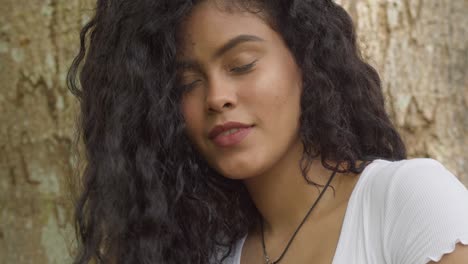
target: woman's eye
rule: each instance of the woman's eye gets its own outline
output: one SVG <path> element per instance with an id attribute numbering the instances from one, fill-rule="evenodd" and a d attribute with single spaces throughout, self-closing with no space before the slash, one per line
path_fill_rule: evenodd
<path id="1" fill-rule="evenodd" d="M 247 72 L 252 69 L 256 62 L 257 62 L 256 60 L 251 63 L 238 67 L 237 67 L 230 69 L 230 72 L 239 73 L 243 73 Z"/>
<path id="2" fill-rule="evenodd" d="M 185 92 L 189 91 L 195 87 L 197 83 L 201 81 L 202 80 L 196 80 L 192 82 L 187 84 L 182 84 L 181 86 L 183 91 Z"/>

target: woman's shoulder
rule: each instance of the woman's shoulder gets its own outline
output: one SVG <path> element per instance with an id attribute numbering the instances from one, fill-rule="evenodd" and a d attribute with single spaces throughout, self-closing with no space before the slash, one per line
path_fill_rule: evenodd
<path id="1" fill-rule="evenodd" d="M 447 170 L 443 164 L 436 160 L 432 158 L 410 158 L 412 159 L 394 160 L 396 161 L 384 159 L 376 159 L 370 163 L 381 170 L 381 171 L 391 175 L 396 174 L 413 174 L 413 175 L 419 171 L 423 171 L 429 169 L 435 169 L 439 171 L 442 170 Z"/>
<path id="2" fill-rule="evenodd" d="M 374 196 L 379 201 L 379 206 L 382 210 L 383 232 L 383 241 L 388 249 L 388 257 L 392 259 L 392 263 L 426 263 L 431 260 L 438 261 L 444 253 L 452 252 L 457 242 L 468 244 L 468 191 L 464 184 L 442 164 L 438 160 L 427 158 L 416 158 L 396 161 L 377 160 L 372 163 L 374 167 L 367 176 Z"/>
<path id="3" fill-rule="evenodd" d="M 374 160 L 369 166 L 368 172 L 365 176 L 370 183 L 378 186 L 387 192 L 396 192 L 395 195 L 402 194 L 401 192 L 409 191 L 410 188 L 412 193 L 417 190 L 426 191 L 435 191 L 447 188 L 451 190 L 466 193 L 467 189 L 460 180 L 441 163 L 435 159 L 429 158 L 415 158 L 396 161 L 392 161 L 381 159 Z"/>
<path id="4" fill-rule="evenodd" d="M 447 210 L 451 207 L 454 208 L 462 209 L 468 212 L 468 191 L 465 185 L 439 161 L 429 158 L 415 158 L 396 161 L 376 160 L 369 165 L 360 177 L 364 177 L 360 192 L 364 193 L 375 206 L 386 208 L 387 213 L 394 208 L 396 215 L 404 208 L 415 207 L 419 208 L 413 211 L 423 210 L 427 207 L 442 211 Z"/>

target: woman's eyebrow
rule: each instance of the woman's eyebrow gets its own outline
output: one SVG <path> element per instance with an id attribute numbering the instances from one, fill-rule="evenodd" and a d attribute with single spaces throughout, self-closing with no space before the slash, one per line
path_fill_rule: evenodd
<path id="1" fill-rule="evenodd" d="M 212 61 L 218 58 L 230 50 L 234 48 L 238 45 L 242 43 L 254 41 L 255 42 L 264 41 L 264 39 L 254 35 L 248 35 L 242 34 L 244 35 L 239 35 L 231 39 L 215 51 L 212 57 Z M 176 62 L 176 68 L 183 70 L 191 70 L 202 71 L 202 66 L 199 62 L 192 60 L 181 60 Z"/>
<path id="2" fill-rule="evenodd" d="M 264 39 L 254 35 L 240 35 L 231 39 L 226 43 L 219 48 L 214 54 L 212 58 L 212 60 L 214 60 L 218 58 L 241 43 L 252 41 L 264 41 Z"/>

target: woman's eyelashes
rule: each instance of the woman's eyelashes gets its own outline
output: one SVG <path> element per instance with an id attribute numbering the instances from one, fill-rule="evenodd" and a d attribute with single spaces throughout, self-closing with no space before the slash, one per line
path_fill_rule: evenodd
<path id="1" fill-rule="evenodd" d="M 183 84 L 182 86 L 182 90 L 185 92 L 187 92 L 193 89 L 197 83 L 201 81 L 202 80 L 195 80 L 197 81 L 193 81 L 192 83 L 187 84 Z"/>
<path id="2" fill-rule="evenodd" d="M 236 67 L 230 68 L 228 71 L 232 73 L 239 74 L 244 74 L 249 72 L 252 71 L 257 62 L 257 60 L 255 60 L 251 62 L 251 63 Z M 201 79 L 196 79 L 198 80 L 195 80 L 190 83 L 186 84 L 182 84 L 182 87 L 184 91 L 188 91 L 194 88 L 198 83 L 202 81 Z"/>
<path id="3" fill-rule="evenodd" d="M 237 73 L 244 73 L 248 72 L 253 69 L 257 61 L 258 60 L 254 60 L 254 61 L 248 64 L 237 67 L 235 67 L 229 70 L 230 72 Z"/>

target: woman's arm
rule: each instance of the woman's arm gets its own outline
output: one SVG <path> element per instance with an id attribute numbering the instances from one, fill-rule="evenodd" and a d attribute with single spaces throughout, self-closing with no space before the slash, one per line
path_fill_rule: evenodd
<path id="1" fill-rule="evenodd" d="M 432 261 L 428 263 L 430 264 L 434 263 L 445 264 L 464 264 L 468 263 L 468 245 L 464 245 L 460 243 L 458 243 L 455 249 L 452 253 L 448 253 L 443 256 L 439 262 L 436 262 Z"/>

